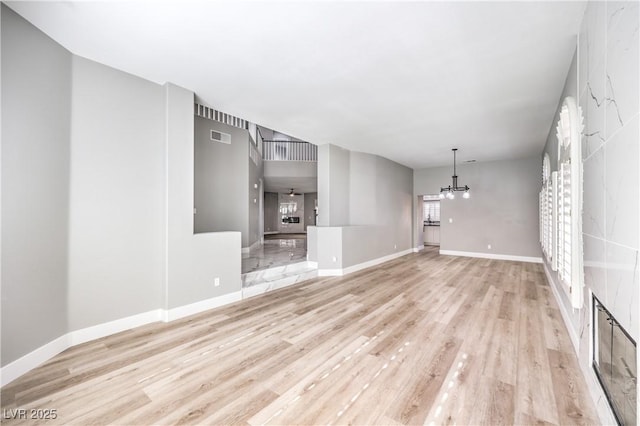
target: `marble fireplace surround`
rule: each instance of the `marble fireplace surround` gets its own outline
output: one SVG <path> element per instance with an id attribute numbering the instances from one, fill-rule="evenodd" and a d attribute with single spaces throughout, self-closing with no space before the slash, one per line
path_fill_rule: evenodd
<path id="1" fill-rule="evenodd" d="M 593 368 L 593 309 L 592 296 L 597 297 L 636 342 L 640 336 L 640 275 L 639 271 L 640 247 L 640 45 L 639 40 L 640 4 L 636 2 L 588 2 L 577 41 L 577 48 L 560 101 L 567 96 L 576 96 L 585 119 L 582 141 L 583 185 L 583 214 L 584 304 L 582 309 L 573 309 L 561 286 L 560 280 L 545 259 L 545 269 L 571 337 L 584 375 L 602 423 L 611 424 L 617 423 Z M 554 117 L 543 155 L 547 152 L 551 159 L 551 170 L 557 170 L 557 141 L 555 135 L 558 114 Z"/>

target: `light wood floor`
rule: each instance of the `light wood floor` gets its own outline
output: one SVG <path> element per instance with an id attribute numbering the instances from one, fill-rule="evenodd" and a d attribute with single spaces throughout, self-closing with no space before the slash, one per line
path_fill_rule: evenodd
<path id="1" fill-rule="evenodd" d="M 2 408 L 57 409 L 58 419 L 46 423 L 73 424 L 332 424 L 592 424 L 599 423 L 555 301 L 539 264 L 440 256 L 433 248 L 343 277 L 318 279 L 167 324 L 153 324 L 74 347 L 2 389 Z M 6 424 L 39 423 L 32 420 L 2 420 Z"/>

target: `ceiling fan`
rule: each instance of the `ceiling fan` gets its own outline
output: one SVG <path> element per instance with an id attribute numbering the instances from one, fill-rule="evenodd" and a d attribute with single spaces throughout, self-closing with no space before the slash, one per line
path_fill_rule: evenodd
<path id="1" fill-rule="evenodd" d="M 292 197 L 295 195 L 303 195 L 302 193 L 298 193 L 294 192 L 294 188 L 291 188 L 288 194 L 291 198 Z"/>

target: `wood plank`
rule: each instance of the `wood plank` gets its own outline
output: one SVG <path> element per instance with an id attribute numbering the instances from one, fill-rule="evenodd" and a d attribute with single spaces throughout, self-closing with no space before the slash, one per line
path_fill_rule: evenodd
<path id="1" fill-rule="evenodd" d="M 539 264 L 441 256 L 435 247 L 342 277 L 319 278 L 165 324 L 151 324 L 71 348 L 1 389 L 1 409 L 58 409 L 58 418 L 47 422 L 4 418 L 2 424 L 289 424 L 499 424 L 582 424 L 599 423 L 557 305 Z"/>

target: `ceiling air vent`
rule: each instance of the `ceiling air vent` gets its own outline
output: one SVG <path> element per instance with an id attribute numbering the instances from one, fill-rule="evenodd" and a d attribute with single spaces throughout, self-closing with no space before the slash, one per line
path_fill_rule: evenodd
<path id="1" fill-rule="evenodd" d="M 231 135 L 226 133 L 217 131 L 215 130 L 211 130 L 211 133 L 210 137 L 212 141 L 215 141 L 226 144 L 231 144 Z"/>

